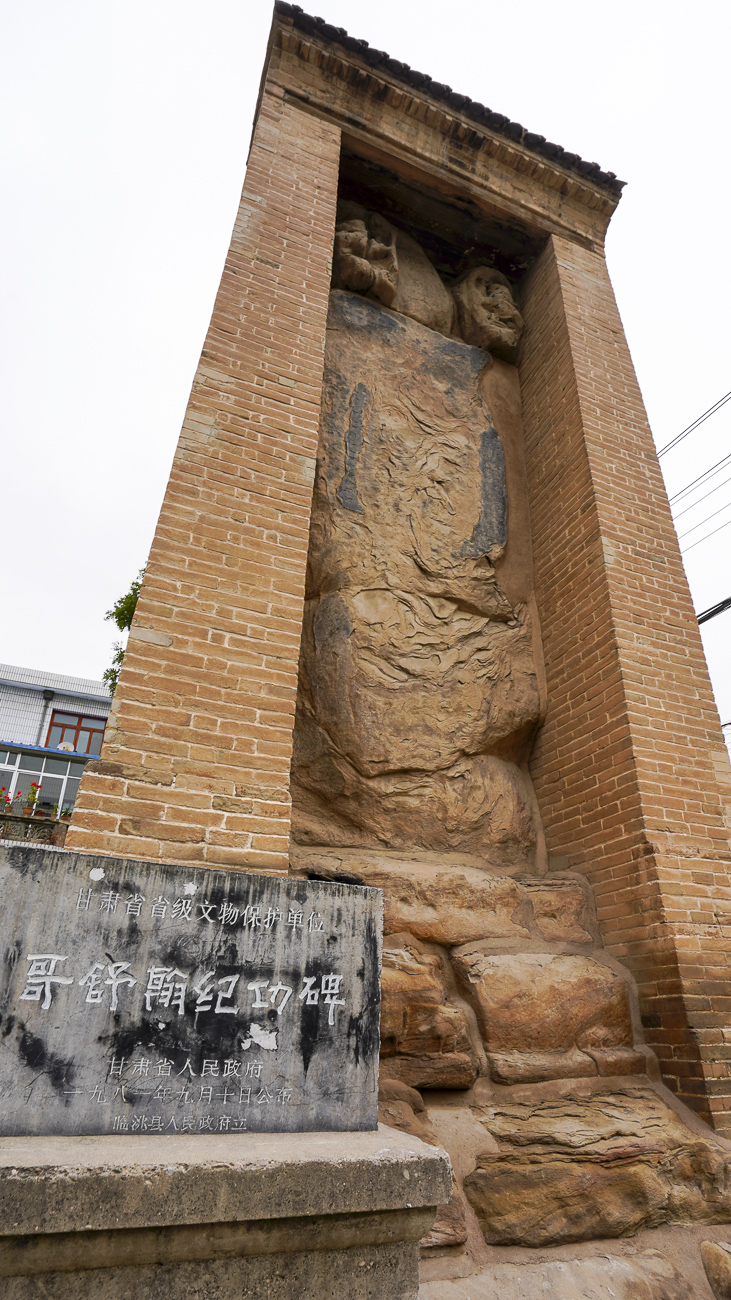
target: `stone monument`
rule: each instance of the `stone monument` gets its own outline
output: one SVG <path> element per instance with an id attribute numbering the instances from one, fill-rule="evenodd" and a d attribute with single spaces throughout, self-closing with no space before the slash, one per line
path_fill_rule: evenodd
<path id="1" fill-rule="evenodd" d="M 15 1223 L 3 1260 L 14 1300 L 34 1296 L 33 1276 L 65 1297 L 82 1266 L 105 1297 L 132 1288 L 216 1286 L 215 1294 L 416 1297 L 415 1244 L 421 1242 L 421 1300 L 540 1294 L 684 1300 L 730 1294 L 731 1088 L 727 979 L 731 902 L 728 761 L 656 457 L 604 262 L 602 241 L 623 187 L 618 178 L 282 0 L 277 2 L 240 210 L 152 548 L 102 755 L 87 767 L 64 853 L 25 867 L 84 901 L 94 869 L 116 896 L 168 899 L 171 930 L 140 927 L 140 969 L 126 957 L 130 929 L 121 916 L 74 914 L 74 986 L 64 986 L 71 1045 L 82 999 L 136 996 L 134 1016 L 116 1027 L 110 1001 L 88 1072 L 109 1061 L 185 1068 L 243 1072 L 276 1036 L 281 1065 L 261 1087 L 290 1099 L 254 1110 L 246 1079 L 233 1130 L 223 1087 L 186 1110 L 199 1132 L 153 1129 L 155 1091 L 142 1086 L 109 1137 L 45 1139 L 4 1139 Z M 7 1045 L 16 1058 L 73 946 L 66 920 L 43 949 L 20 914 Z M 171 922 L 174 904 L 213 897 L 238 915 L 208 943 L 204 916 L 186 949 Z M 6 1132 L 97 1133 L 43 1081 L 46 1127 L 21 1128 L 12 1110 Z M 377 890 L 383 901 L 378 1134 L 372 1133 L 373 1101 Z M 324 922 L 323 928 L 279 945 L 287 913 Z M 124 1143 L 125 1170 L 112 1174 L 115 1147 L 70 1148 L 72 1142 Z M 136 1206 L 144 1180 L 151 1188 L 143 1219 Z M 175 1197 L 160 1209 L 168 1169 Z M 259 906 L 259 931 L 241 921 Z"/>
<path id="2" fill-rule="evenodd" d="M 370 1130 L 377 1128 L 377 1088 L 381 895 L 375 890 L 198 869 L 187 872 L 135 862 L 29 852 L 17 846 L 0 865 L 0 885 L 13 942 L 1 972 L 0 999 L 5 1010 L 0 1075 L 0 1134 L 15 1135 Z"/>

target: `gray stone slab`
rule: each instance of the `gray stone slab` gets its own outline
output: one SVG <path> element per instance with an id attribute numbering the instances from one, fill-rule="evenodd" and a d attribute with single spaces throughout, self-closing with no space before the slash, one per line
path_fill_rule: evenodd
<path id="1" fill-rule="evenodd" d="M 0 847 L 0 885 L 3 910 L 0 982 L 0 1135 L 183 1134 L 373 1130 L 377 1124 L 382 896 L 377 890 L 343 884 L 199 869 L 22 846 Z"/>
<path id="2" fill-rule="evenodd" d="M 445 1151 L 382 1124 L 376 1131 L 343 1135 L 330 1133 L 216 1135 L 201 1143 L 187 1135 L 170 1138 L 144 1135 L 134 1142 L 115 1136 L 0 1139 L 0 1240 L 4 1236 L 158 1227 L 378 1212 L 438 1205 L 451 1197 L 451 1169 Z"/>
<path id="3" fill-rule="evenodd" d="M 434 1221 L 435 1207 L 451 1196 L 452 1176 L 447 1154 L 398 1131 L 381 1127 L 377 1132 L 213 1135 L 203 1142 L 194 1137 L 143 1136 L 131 1141 L 119 1136 L 0 1138 L 0 1292 L 5 1300 L 128 1300 L 135 1295 L 150 1300 L 301 1300 L 301 1296 L 328 1300 L 416 1300 L 418 1285 L 418 1242 Z"/>

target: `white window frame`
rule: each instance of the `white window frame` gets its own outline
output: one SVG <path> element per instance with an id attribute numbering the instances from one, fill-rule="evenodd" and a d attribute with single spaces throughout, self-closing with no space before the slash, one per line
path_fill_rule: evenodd
<path id="1" fill-rule="evenodd" d="M 7 794 L 11 801 L 11 805 L 3 805 L 2 812 L 22 813 L 22 808 L 13 808 L 12 803 L 21 773 L 42 784 L 47 759 L 57 762 L 64 762 L 62 752 L 52 751 L 38 757 L 41 765 L 39 772 L 20 767 L 20 761 L 24 754 L 22 750 L 12 750 L 10 746 L 0 746 L 0 754 L 13 753 L 16 760 L 14 766 L 8 766 L 4 763 L 0 763 L 0 786 L 5 785 Z M 69 779 L 77 779 L 77 768 L 79 777 L 83 774 L 85 763 L 69 760 L 65 776 L 49 771 L 47 777 L 62 780 L 61 795 L 57 802 L 59 816 L 65 807 L 73 808 L 75 803 L 68 804 L 65 797 Z"/>

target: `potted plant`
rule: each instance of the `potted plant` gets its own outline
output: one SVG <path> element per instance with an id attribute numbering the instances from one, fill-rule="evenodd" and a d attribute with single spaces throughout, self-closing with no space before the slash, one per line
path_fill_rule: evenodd
<path id="1" fill-rule="evenodd" d="M 37 808 L 39 793 L 41 789 L 41 783 L 32 782 L 29 791 L 26 793 L 23 811 L 25 816 L 32 816 Z"/>
<path id="2" fill-rule="evenodd" d="M 60 816 L 61 820 L 68 822 L 71 820 L 72 812 L 72 808 L 68 806 L 63 808 Z"/>
<path id="3" fill-rule="evenodd" d="M 21 790 L 17 790 L 12 800 L 9 795 L 5 794 L 4 799 L 4 811 L 10 814 L 21 815 L 22 809 L 21 804 L 23 796 Z"/>

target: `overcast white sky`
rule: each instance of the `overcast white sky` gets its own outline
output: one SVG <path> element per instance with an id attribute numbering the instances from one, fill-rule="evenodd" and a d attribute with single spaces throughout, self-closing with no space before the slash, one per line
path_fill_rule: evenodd
<path id="1" fill-rule="evenodd" d="M 1 180 L 4 263 L 0 331 L 2 538 L 0 661 L 97 678 L 108 664 L 116 629 L 102 617 L 145 562 L 238 204 L 271 11 L 265 0 L 3 0 L 0 39 Z M 729 0 L 702 0 L 690 9 L 676 0 L 524 0 L 518 5 L 422 0 L 314 0 L 312 12 L 621 176 L 628 184 L 607 237 L 609 266 L 657 444 L 661 446 L 731 389 L 731 304 L 728 54 L 731 38 Z M 719 490 L 678 519 L 681 534 L 720 509 L 712 520 L 681 539 L 686 547 L 728 521 L 730 525 L 686 553 L 686 569 L 698 612 L 731 594 L 731 480 L 731 462 L 702 491 Z M 731 452 L 731 402 L 662 461 L 671 494 Z M 731 720 L 731 616 L 730 611 L 704 626 L 704 641 L 723 722 Z"/>

